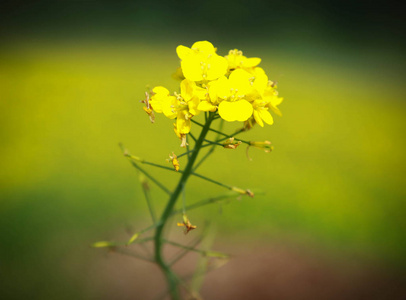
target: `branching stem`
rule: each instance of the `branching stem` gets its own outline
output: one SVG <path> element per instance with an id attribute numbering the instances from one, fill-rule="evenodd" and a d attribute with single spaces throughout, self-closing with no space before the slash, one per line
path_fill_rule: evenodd
<path id="1" fill-rule="evenodd" d="M 170 288 L 170 293 L 173 300 L 179 299 L 178 281 L 169 265 L 165 262 L 162 254 L 164 242 L 162 238 L 163 231 L 168 219 L 171 215 L 175 204 L 185 184 L 192 173 L 193 166 L 202 147 L 205 138 L 210 129 L 210 126 L 215 114 L 213 113 L 209 113 L 206 123 L 203 127 L 199 137 L 196 141 L 194 149 L 192 151 L 188 151 L 191 155 L 186 167 L 175 189 L 171 194 L 168 202 L 160 219 L 159 224 L 156 229 L 154 238 L 155 248 L 155 260 L 162 270 L 166 277 Z"/>

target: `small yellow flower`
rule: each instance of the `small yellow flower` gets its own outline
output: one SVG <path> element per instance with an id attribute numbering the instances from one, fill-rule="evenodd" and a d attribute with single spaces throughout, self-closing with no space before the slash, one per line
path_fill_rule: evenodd
<path id="1" fill-rule="evenodd" d="M 247 58 L 247 57 L 243 55 L 243 52 L 237 49 L 233 49 L 235 50 L 230 50 L 228 55 L 224 57 L 227 59 L 228 63 L 228 67 L 231 71 L 232 70 L 239 68 L 246 69 L 244 70 L 250 71 L 255 67 L 261 62 L 261 58 Z"/>
<path id="2" fill-rule="evenodd" d="M 219 78 L 210 88 L 209 93 L 211 99 L 214 99 L 220 102 L 218 109 L 219 115 L 225 120 L 230 122 L 235 121 L 245 121 L 253 114 L 253 106 L 246 100 L 246 96 L 252 88 L 251 86 L 250 79 L 253 76 L 246 71 L 241 69 L 237 69 L 231 73 L 228 79 L 224 76 Z"/>
<path id="3" fill-rule="evenodd" d="M 281 116 L 281 111 L 276 107 L 282 102 L 283 98 L 278 97 L 278 92 L 276 91 L 276 87 L 273 82 L 268 80 L 268 77 L 265 73 L 263 69 L 258 67 L 254 71 L 254 79 L 252 83 L 252 88 L 249 98 L 251 99 L 254 110 L 253 112 L 253 116 L 256 122 L 262 127 L 264 126 L 264 122 L 270 125 L 274 124 L 273 123 L 273 118 L 269 111 L 269 108 L 277 114 Z"/>
<path id="4" fill-rule="evenodd" d="M 226 74 L 228 66 L 228 63 L 226 59 L 216 54 L 216 50 L 210 42 L 206 41 L 201 41 L 193 44 L 191 48 L 181 45 L 177 47 L 176 51 L 181 61 L 181 66 L 183 74 L 185 78 L 193 81 L 214 80 Z"/>

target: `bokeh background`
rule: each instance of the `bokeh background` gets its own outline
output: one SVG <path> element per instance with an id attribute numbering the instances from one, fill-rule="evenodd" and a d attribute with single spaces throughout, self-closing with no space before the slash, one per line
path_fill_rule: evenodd
<path id="1" fill-rule="evenodd" d="M 185 237 L 179 228 L 171 230 L 173 238 L 185 243 L 192 239 L 209 223 L 217 237 L 211 237 L 214 249 L 231 253 L 234 258 L 220 269 L 209 273 L 201 291 L 207 299 L 405 299 L 406 236 L 405 117 L 405 35 L 403 15 L 396 5 L 358 1 L 189 1 L 128 2 L 88 1 L 1 1 L 0 10 L 0 299 L 155 299 L 164 291 L 162 278 L 156 267 L 129 257 L 88 247 L 97 240 L 127 240 L 131 233 L 150 225 L 150 220 L 136 172 L 122 156 L 118 143 L 122 141 L 133 154 L 163 164 L 170 152 L 180 153 L 179 141 L 173 133 L 171 122 L 158 114 L 155 125 L 150 123 L 140 104 L 147 86 L 163 85 L 175 91 L 179 84 L 170 77 L 179 62 L 174 49 L 180 44 L 190 46 L 197 40 L 210 40 L 222 55 L 237 47 L 249 57 L 262 57 L 261 65 L 278 85 L 285 102 L 280 106 L 284 116 L 275 118 L 275 124 L 245 133 L 242 138 L 261 141 L 271 140 L 276 150 L 269 154 L 250 148 L 251 162 L 247 159 L 244 147 L 234 151 L 219 148 L 200 172 L 229 184 L 265 192 L 253 198 L 235 199 L 190 213 L 189 218 L 200 227 Z M 193 178 L 186 193 L 189 203 L 222 193 L 222 189 Z M 166 200 L 165 195 L 151 184 L 155 206 L 161 210 Z M 169 186 L 176 182 L 177 174 L 151 170 Z M 179 266 L 181 273 L 195 263 L 192 259 Z M 225 127 L 230 133 L 240 125 L 231 123 Z"/>

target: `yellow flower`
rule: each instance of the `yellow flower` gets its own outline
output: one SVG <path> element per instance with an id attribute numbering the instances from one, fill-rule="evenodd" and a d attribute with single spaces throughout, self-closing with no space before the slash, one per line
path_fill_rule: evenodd
<path id="1" fill-rule="evenodd" d="M 219 102 L 218 109 L 219 115 L 225 120 L 230 122 L 235 121 L 245 121 L 253 114 L 253 106 L 246 99 L 246 95 L 250 92 L 251 88 L 250 79 L 253 76 L 246 71 L 241 69 L 237 69 L 231 73 L 228 79 L 225 76 L 221 77 L 211 86 L 209 91 L 211 99 Z"/>
<path id="2" fill-rule="evenodd" d="M 181 59 L 181 66 L 183 74 L 185 78 L 193 81 L 214 80 L 226 74 L 228 66 L 227 60 L 223 57 L 220 56 L 215 53 L 216 50 L 210 42 L 206 41 L 201 41 L 193 44 L 191 48 L 186 47 L 182 45 L 178 46 L 176 50 L 179 58 Z"/>
<path id="3" fill-rule="evenodd" d="M 278 97 L 278 93 L 275 86 L 273 82 L 268 80 L 268 76 L 267 76 L 262 68 L 255 68 L 254 72 L 255 78 L 252 84 L 253 88 L 249 96 L 251 100 L 254 109 L 253 116 L 256 122 L 262 127 L 264 126 L 264 122 L 270 125 L 274 124 L 273 123 L 273 118 L 269 111 L 269 108 L 277 114 L 281 116 L 281 111 L 276 107 L 282 102 L 283 98 Z"/>
<path id="4" fill-rule="evenodd" d="M 177 98 L 175 97 L 170 95 L 169 91 L 165 88 L 161 86 L 157 86 L 159 87 L 155 87 L 152 91 L 152 95 L 149 102 L 155 112 L 159 113 L 163 113 L 169 118 L 174 118 L 177 116 L 175 115 L 169 111 L 167 111 L 167 107 L 171 103 Z"/>
<path id="5" fill-rule="evenodd" d="M 171 96 L 166 88 L 160 86 L 153 89 L 153 95 L 151 98 L 150 103 L 156 112 L 160 113 L 164 113 L 165 116 L 171 119 L 177 118 L 176 129 L 178 135 L 186 134 L 190 132 L 191 123 L 190 119 L 195 115 L 199 114 L 198 106 L 200 101 L 198 96 L 205 90 L 196 86 L 195 82 L 186 79 L 181 82 L 181 93 L 179 94 L 175 93 L 175 96 Z"/>
<path id="6" fill-rule="evenodd" d="M 261 59 L 256 57 L 252 58 L 247 58 L 247 57 L 243 55 L 243 52 L 238 50 L 239 49 L 233 49 L 235 50 L 230 50 L 228 55 L 224 57 L 227 59 L 228 63 L 228 67 L 231 71 L 238 68 L 242 68 L 248 71 L 249 71 L 258 65 L 261 61 Z"/>

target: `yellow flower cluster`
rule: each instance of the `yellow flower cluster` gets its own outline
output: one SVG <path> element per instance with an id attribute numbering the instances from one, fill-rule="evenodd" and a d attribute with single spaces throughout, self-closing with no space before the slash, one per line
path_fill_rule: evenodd
<path id="1" fill-rule="evenodd" d="M 264 70 L 257 65 L 261 62 L 261 58 L 248 58 L 243 55 L 242 51 L 232 50 L 224 57 L 218 55 L 214 46 L 209 41 L 200 41 L 195 43 L 189 48 L 181 45 L 177 47 L 176 52 L 181 61 L 181 66 L 177 73 L 177 77 L 182 79 L 180 86 L 180 92 L 171 94 L 167 89 L 161 86 L 155 87 L 147 97 L 145 111 L 152 117 L 153 111 L 160 113 L 171 119 L 176 119 L 175 130 L 176 134 L 181 137 L 190 132 L 191 124 L 191 118 L 201 112 L 217 111 L 221 118 L 227 121 L 245 121 L 251 124 L 256 123 L 263 127 L 264 123 L 273 124 L 273 118 L 270 114 L 270 110 L 281 116 L 280 110 L 276 107 L 284 100 L 278 96 L 275 83 L 269 80 Z"/>

